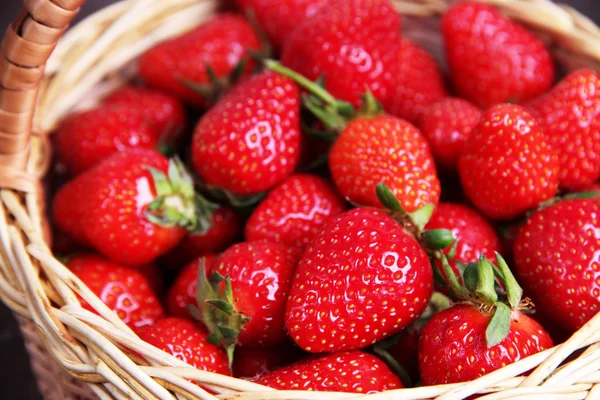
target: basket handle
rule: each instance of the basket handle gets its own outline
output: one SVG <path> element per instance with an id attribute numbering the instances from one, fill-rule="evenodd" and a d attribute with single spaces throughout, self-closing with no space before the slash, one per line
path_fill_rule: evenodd
<path id="1" fill-rule="evenodd" d="M 8 26 L 0 48 L 0 187 L 27 192 L 33 192 L 39 187 L 36 177 L 26 171 L 31 144 L 32 123 L 38 94 L 43 78 L 44 67 L 59 39 L 65 31 L 85 0 L 24 0 L 24 6 L 14 21 Z"/>

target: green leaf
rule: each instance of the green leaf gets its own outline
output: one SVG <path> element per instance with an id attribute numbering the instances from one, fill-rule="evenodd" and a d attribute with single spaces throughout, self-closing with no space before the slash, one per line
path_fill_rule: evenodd
<path id="1" fill-rule="evenodd" d="M 379 102 L 374 96 L 371 90 L 367 87 L 366 93 L 362 97 L 363 103 L 358 113 L 362 116 L 372 117 L 380 114 L 383 112 L 383 108 Z"/>
<path id="2" fill-rule="evenodd" d="M 157 196 L 152 202 L 148 204 L 148 209 L 151 211 L 156 211 L 160 209 L 163 206 L 165 199 L 163 196 Z"/>
<path id="3" fill-rule="evenodd" d="M 487 346 L 491 347 L 501 342 L 508 334 L 510 329 L 511 315 L 511 310 L 505 303 L 498 303 L 495 311 L 490 320 L 486 329 L 486 338 Z"/>
<path id="4" fill-rule="evenodd" d="M 589 191 L 576 193 L 567 194 L 562 197 L 563 200 L 582 199 L 588 199 L 598 197 L 600 197 L 600 191 L 594 190 L 593 191 Z"/>
<path id="5" fill-rule="evenodd" d="M 477 265 L 478 280 L 476 289 L 476 293 L 485 301 L 491 304 L 495 304 L 498 297 L 495 288 L 495 283 L 494 272 L 493 267 L 487 258 L 482 254 Z"/>
<path id="6" fill-rule="evenodd" d="M 456 253 L 458 244 L 458 240 L 455 240 L 452 244 L 451 248 L 450 249 L 447 253 L 446 255 L 449 260 L 453 260 L 456 256 Z"/>
<path id="7" fill-rule="evenodd" d="M 418 228 L 420 230 L 424 229 L 431 217 L 436 206 L 430 203 L 415 211 L 409 214 L 410 217 L 413 222 Z"/>
<path id="8" fill-rule="evenodd" d="M 424 241 L 428 248 L 434 250 L 440 250 L 445 249 L 451 245 L 455 240 L 452 231 L 445 229 L 433 229 L 421 232 L 421 237 Z"/>
<path id="9" fill-rule="evenodd" d="M 214 88 L 221 88 L 221 83 L 214 70 L 209 63 L 205 64 L 205 70 L 209 79 Z"/>
<path id="10" fill-rule="evenodd" d="M 224 300 L 218 299 L 207 299 L 209 300 L 205 300 L 205 302 L 215 307 L 228 315 L 232 315 L 233 313 L 233 307 L 231 304 Z"/>
<path id="11" fill-rule="evenodd" d="M 511 271 L 506 262 L 500 254 L 496 252 L 496 257 L 498 266 L 502 272 L 504 279 L 503 283 L 504 283 L 507 293 L 508 300 L 512 309 L 516 308 L 519 304 L 523 295 L 523 291 Z"/>
<path id="12" fill-rule="evenodd" d="M 207 337 L 207 341 L 211 344 L 215 346 L 219 346 L 220 342 L 219 335 L 216 333 L 212 333 Z"/>
<path id="13" fill-rule="evenodd" d="M 475 291 L 478 285 L 478 263 L 469 263 L 465 269 L 463 273 L 463 281 L 467 289 L 471 291 Z"/>
<path id="14" fill-rule="evenodd" d="M 229 76 L 229 83 L 232 84 L 237 82 L 241 77 L 245 69 L 247 63 L 247 59 L 246 58 L 242 58 L 236 65 L 232 71 Z"/>
<path id="15" fill-rule="evenodd" d="M 233 329 L 223 325 L 219 325 L 218 327 L 220 334 L 224 337 L 222 338 L 227 339 L 236 340 L 239 335 L 239 331 L 235 329 Z"/>
<path id="16" fill-rule="evenodd" d="M 153 167 L 146 166 L 146 168 L 151 174 L 156 191 L 158 196 L 167 196 L 172 194 L 173 190 L 168 178 L 163 172 Z"/>
<path id="17" fill-rule="evenodd" d="M 438 251 L 440 255 L 440 259 L 442 263 L 443 268 L 446 280 L 446 282 L 450 285 L 450 289 L 459 297 L 465 298 L 469 298 L 469 292 L 465 288 L 461 286 L 457 279 L 454 271 L 451 266 L 450 266 L 446 257 L 444 254 Z"/>
<path id="18" fill-rule="evenodd" d="M 403 213 L 405 212 L 403 208 L 398 200 L 392 191 L 388 186 L 383 183 L 378 183 L 376 187 L 376 193 L 377 197 L 383 206 L 390 210 L 394 212 L 399 212 Z"/>

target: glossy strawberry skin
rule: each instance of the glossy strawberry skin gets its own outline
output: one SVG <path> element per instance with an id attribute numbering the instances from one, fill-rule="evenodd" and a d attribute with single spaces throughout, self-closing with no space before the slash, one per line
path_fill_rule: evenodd
<path id="1" fill-rule="evenodd" d="M 393 219 L 382 211 L 371 209 L 353 209 L 332 218 L 321 232 L 305 249 L 296 272 L 286 308 L 286 327 L 293 340 L 303 349 L 310 352 L 330 352 L 363 348 L 397 332 L 417 319 L 427 305 L 432 292 L 432 273 L 426 253 L 410 235 Z"/>
<path id="2" fill-rule="evenodd" d="M 315 175 L 297 174 L 290 177 L 274 188 L 252 213 L 245 228 L 246 241 L 267 240 L 301 248 L 305 247 L 310 241 L 323 227 L 329 218 L 340 213 L 346 209 L 344 201 L 332 186 L 324 179 Z"/>
<path id="3" fill-rule="evenodd" d="M 402 388 L 403 386 L 398 377 L 378 358 L 362 351 L 349 351 L 330 354 L 319 355 L 267 373 L 256 378 L 254 382 L 280 390 L 299 390 L 332 391 L 356 393 L 373 393 Z"/>
<path id="4" fill-rule="evenodd" d="M 493 107 L 486 112 L 466 143 L 459 161 L 459 173 L 465 193 L 475 206 L 488 217 L 496 219 L 511 219 L 536 206 L 541 202 L 549 199 L 557 193 L 559 176 L 559 166 L 557 153 L 549 144 L 542 129 L 528 112 L 522 107 L 516 105 L 502 104 Z"/>
<path id="5" fill-rule="evenodd" d="M 517 274 L 524 286 L 531 294 L 535 302 L 544 308 L 545 313 L 552 318 L 555 322 L 571 332 L 575 331 L 596 314 L 600 306 L 600 279 L 596 279 L 600 266 L 597 255 L 600 251 L 600 206 L 597 199 L 566 200 L 534 213 L 520 231 L 515 244 L 514 254 Z"/>
<path id="6" fill-rule="evenodd" d="M 192 31 L 170 40 L 160 43 L 142 56 L 139 61 L 139 73 L 143 80 L 150 85 L 175 95 L 196 106 L 205 107 L 209 105 L 208 100 L 183 84 L 182 79 L 203 85 L 211 84 L 206 68 L 208 65 L 213 70 L 217 78 L 225 78 L 232 73 L 238 63 L 243 60 L 247 60 L 244 70 L 244 74 L 249 74 L 254 66 L 247 54 L 248 50 L 260 51 L 262 47 L 259 39 L 248 22 L 238 16 L 226 14 L 222 14 L 201 25 Z"/>
<path id="7" fill-rule="evenodd" d="M 171 317 L 160 320 L 152 326 L 147 328 L 140 333 L 140 338 L 146 342 L 172 355 L 198 369 L 225 375 L 230 375 L 227 357 L 223 350 L 211 344 L 207 340 L 208 334 L 203 328 L 192 322 L 184 319 Z"/>
<path id="8" fill-rule="evenodd" d="M 540 95 L 551 87 L 554 77 L 554 68 L 552 58 L 542 41 L 523 27 L 503 15 L 492 6 L 473 2 L 461 2 L 446 12 L 442 19 L 441 26 L 449 68 L 454 85 L 460 96 L 483 108 L 506 102 L 519 103 Z"/>
<path id="9" fill-rule="evenodd" d="M 360 117 L 352 120 L 340 134 L 329 153 L 329 165 L 334 182 L 343 196 L 357 204 L 376 207 L 382 207 L 375 193 L 376 184 L 384 182 L 392 191 L 406 211 L 411 212 L 429 203 L 437 205 L 440 195 L 440 185 L 428 144 L 417 128 L 408 122 L 388 115 L 372 117 Z"/>
<path id="10" fill-rule="evenodd" d="M 133 148 L 157 149 L 159 134 L 154 129 L 138 111 L 129 109 L 125 107 L 101 107 L 75 114 L 70 116 L 62 122 L 55 135 L 55 147 L 59 162 L 63 163 L 70 175 L 77 175 L 89 169 L 115 153 Z"/>
<path id="11" fill-rule="evenodd" d="M 582 69 L 572 73 L 566 77 L 547 93 L 536 99 L 527 105 L 544 125 L 546 135 L 551 145 L 559 151 L 560 165 L 560 187 L 569 190 L 578 190 L 595 182 L 600 176 L 600 75 L 591 69 Z"/>
<path id="12" fill-rule="evenodd" d="M 512 311 L 509 335 L 499 343 L 491 347 L 487 347 L 485 331 L 491 315 L 480 312 L 476 306 L 464 304 L 459 304 L 436 314 L 423 329 L 419 343 L 419 365 L 423 382 L 427 385 L 447 384 L 472 380 L 553 346 L 551 338 L 536 321 L 517 311 Z"/>
<path id="13" fill-rule="evenodd" d="M 457 98 L 446 98 L 425 108 L 419 119 L 418 126 L 424 136 L 428 142 L 432 153 L 439 167 L 452 170 L 456 170 L 459 158 L 467 140 L 481 119 L 482 113 L 480 109 L 471 103 L 465 100 Z"/>
<path id="14" fill-rule="evenodd" d="M 156 194 L 152 176 L 146 167 L 153 167 L 167 174 L 168 160 L 156 151 L 138 149 L 116 154 L 103 161 L 95 167 L 78 176 L 60 189 L 54 198 L 52 214 L 58 227 L 74 239 L 82 243 L 90 245 L 104 256 L 117 263 L 129 266 L 143 265 L 150 262 L 175 247 L 185 234 L 185 229 L 179 226 L 165 227 L 157 225 L 147 220 L 145 216 L 148 205 L 154 198 Z"/>
<path id="15" fill-rule="evenodd" d="M 206 271 L 212 271 L 212 266 L 216 256 L 212 254 L 206 254 L 191 262 L 183 268 L 168 291 L 166 298 L 167 309 L 170 315 L 175 317 L 192 319 L 193 317 L 188 310 L 188 306 L 198 306 L 197 293 L 198 275 L 200 263 L 203 263 Z"/>
<path id="16" fill-rule="evenodd" d="M 119 316 L 119 318 L 133 330 L 137 332 L 165 317 L 165 313 L 159 300 L 153 292 L 147 279 L 138 271 L 98 260 L 87 256 L 72 257 L 67 266 L 94 294 Z M 95 311 L 87 302 L 83 301 L 82 306 L 91 311 Z"/>
<path id="17" fill-rule="evenodd" d="M 420 116 L 427 106 L 436 102 L 440 101 L 447 96 L 445 85 L 437 64 L 433 58 L 424 50 L 408 39 L 402 37 L 399 55 L 399 73 L 392 104 L 388 110 L 391 114 L 400 118 L 405 119 L 416 124 Z"/>
<path id="18" fill-rule="evenodd" d="M 313 80 L 324 74 L 326 88 L 335 97 L 358 105 L 362 102 L 361 97 L 368 87 L 376 98 L 386 107 L 392 100 L 399 67 L 397 56 L 399 52 L 401 20 L 389 2 L 385 0 L 334 0 L 311 18 L 307 18 L 295 28 L 284 45 L 281 60 L 284 65 Z"/>
<path id="19" fill-rule="evenodd" d="M 267 71 L 253 77 L 237 86 L 230 92 L 214 107 L 202 117 L 195 130 L 192 146 L 192 156 L 194 168 L 207 185 L 227 190 L 236 195 L 252 195 L 270 189 L 293 172 L 298 161 L 300 144 L 299 101 L 299 91 L 291 80 L 278 74 Z"/>

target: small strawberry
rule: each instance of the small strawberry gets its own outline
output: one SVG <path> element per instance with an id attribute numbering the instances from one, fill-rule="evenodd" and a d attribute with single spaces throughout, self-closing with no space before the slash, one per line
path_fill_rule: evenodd
<path id="1" fill-rule="evenodd" d="M 236 349 L 235 356 L 232 369 L 234 377 L 247 378 L 255 377 L 289 364 L 295 360 L 298 352 L 288 342 L 278 346 L 250 348 L 248 347 L 240 347 Z"/>
<path id="2" fill-rule="evenodd" d="M 193 318 L 193 315 L 189 312 L 189 307 L 198 303 L 197 298 L 197 290 L 199 269 L 202 264 L 209 275 L 212 271 L 212 267 L 215 257 L 213 254 L 206 254 L 191 262 L 183 268 L 168 291 L 166 299 L 167 310 L 171 316 L 183 318 Z"/>
<path id="3" fill-rule="evenodd" d="M 252 213 L 245 228 L 246 241 L 254 241 L 264 239 L 297 247 L 304 248 L 310 241 L 323 227 L 329 218 L 342 212 L 346 207 L 344 201 L 330 184 L 324 179 L 315 175 L 297 174 L 290 177 L 274 188 Z"/>
<path id="4" fill-rule="evenodd" d="M 300 140 L 299 109 L 299 93 L 297 87 L 289 78 L 267 71 L 253 77 L 237 86 L 230 92 L 214 107 L 202 117 L 195 130 L 192 147 L 192 156 L 194 167 L 208 188 L 218 188 L 236 196 L 244 196 L 255 195 L 271 188 L 291 174 L 298 163 Z"/>
<path id="5" fill-rule="evenodd" d="M 525 101 L 543 93 L 551 87 L 554 77 L 554 68 L 552 58 L 542 41 L 523 27 L 505 16 L 492 6 L 474 2 L 461 2 L 448 10 L 442 18 L 441 27 L 449 67 L 454 85 L 460 96 L 481 107 L 486 108 L 500 103 Z"/>
<path id="6" fill-rule="evenodd" d="M 193 30 L 173 39 L 160 43 L 142 56 L 139 61 L 139 74 L 149 85 L 171 93 L 199 107 L 206 107 L 214 101 L 222 89 L 241 74 L 248 75 L 254 66 L 247 55 L 249 51 L 261 51 L 262 47 L 260 40 L 249 23 L 239 16 L 227 14 L 221 14 Z"/>
<path id="7" fill-rule="evenodd" d="M 542 129 L 531 115 L 522 107 L 516 105 L 502 104 L 493 107 L 486 112 L 465 145 L 458 164 L 460 177 L 466 195 L 480 211 L 489 217 L 496 219 L 512 219 L 554 196 L 557 191 L 559 176 L 559 166 L 557 154 L 549 144 Z"/>
<path id="8" fill-rule="evenodd" d="M 120 264 L 136 266 L 148 263 L 175 247 L 185 234 L 186 229 L 194 230 L 198 222 L 196 199 L 191 179 L 179 161 L 167 159 L 155 151 L 138 149 L 115 154 L 88 171 L 84 172 L 61 188 L 54 198 L 52 211 L 55 222 L 60 229 L 79 242 L 89 245 L 109 259 Z"/>
<path id="9" fill-rule="evenodd" d="M 543 306 L 547 315 L 558 324 L 571 332 L 575 332 L 599 311 L 600 303 L 600 290 L 597 272 L 600 267 L 598 256 L 600 252 L 600 206 L 598 198 L 564 200 L 534 213 L 520 231 L 515 244 L 514 255 L 518 274 L 526 289 L 530 291 L 535 301 Z"/>
<path id="10" fill-rule="evenodd" d="M 177 318 L 166 318 L 157 322 L 140 333 L 140 338 L 146 342 L 172 355 L 198 369 L 225 375 L 230 375 L 228 364 L 227 357 L 223 350 L 211 344 L 207 339 L 208 333 L 196 324 L 188 320 Z"/>
<path id="11" fill-rule="evenodd" d="M 425 108 L 420 117 L 418 125 L 423 135 L 429 143 L 431 151 L 439 167 L 456 170 L 459 158 L 466 142 L 474 129 L 480 121 L 482 113 L 476 106 L 463 99 L 455 98 L 446 98 Z"/>
<path id="12" fill-rule="evenodd" d="M 361 351 L 344 352 L 314 356 L 308 359 L 300 361 L 287 367 L 280 368 L 257 377 L 253 381 L 260 384 L 281 390 L 333 391 L 353 393 L 373 393 L 401 388 L 402 384 L 398 377 L 377 357 Z"/>
<path id="13" fill-rule="evenodd" d="M 553 89 L 533 101 L 527 105 L 545 126 L 545 133 L 550 144 L 559 151 L 560 167 L 560 187 L 569 190 L 576 190 L 581 189 L 595 182 L 600 176 L 600 75 L 595 71 L 588 69 L 580 69 L 563 78 Z"/>
<path id="14" fill-rule="evenodd" d="M 376 98 L 387 106 L 392 100 L 399 71 L 398 57 L 400 46 L 400 32 L 401 22 L 399 16 L 387 0 L 333 0 L 310 18 L 304 19 L 289 35 L 284 45 L 281 59 L 283 64 L 310 79 L 316 79 L 320 76 L 324 76 L 327 90 L 335 96 L 356 106 L 361 103 L 361 96 L 367 89 L 371 90 Z"/>
<path id="15" fill-rule="evenodd" d="M 429 105 L 442 100 L 447 94 L 443 78 L 435 61 L 427 52 L 408 39 L 402 38 L 399 54 L 399 72 L 392 103 L 388 110 L 393 115 L 416 124 L 424 109 Z"/>
<path id="16" fill-rule="evenodd" d="M 117 316 L 133 330 L 138 333 L 143 328 L 153 324 L 165 316 L 161 303 L 150 287 L 149 281 L 138 271 L 107 262 L 94 256 L 73 257 L 66 266 L 102 301 L 117 314 Z M 91 311 L 96 311 L 84 300 L 82 306 Z"/>
<path id="17" fill-rule="evenodd" d="M 328 223 L 306 248 L 296 271 L 286 308 L 285 323 L 290 336 L 303 349 L 310 352 L 328 352 L 363 348 L 399 331 L 416 320 L 426 306 L 432 293 L 433 279 L 427 255 L 417 242 L 391 217 L 381 211 L 372 209 L 353 209 L 331 218 Z"/>

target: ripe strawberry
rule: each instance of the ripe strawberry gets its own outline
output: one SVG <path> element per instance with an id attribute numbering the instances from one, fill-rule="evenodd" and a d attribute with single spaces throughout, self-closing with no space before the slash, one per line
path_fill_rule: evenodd
<path id="1" fill-rule="evenodd" d="M 496 219 L 510 219 L 516 217 L 555 195 L 558 187 L 559 173 L 558 157 L 547 141 L 542 129 L 524 108 L 516 105 L 502 104 L 493 107 L 483 115 L 481 121 L 467 141 L 459 161 L 459 172 L 465 193 L 478 209 L 489 217 Z"/>
<path id="2" fill-rule="evenodd" d="M 437 65 L 434 59 L 425 51 L 408 39 L 402 38 L 399 55 L 399 71 L 398 78 L 392 103 L 388 110 L 393 115 L 411 122 L 416 123 L 422 113 L 428 105 L 440 101 L 447 96 L 444 82 Z"/>
<path id="3" fill-rule="evenodd" d="M 149 85 L 171 93 L 199 107 L 206 107 L 214 101 L 219 91 L 239 74 L 249 74 L 254 66 L 247 54 L 249 50 L 260 51 L 262 46 L 259 39 L 248 22 L 237 15 L 221 14 L 192 31 L 170 40 L 160 43 L 142 56 L 139 61 L 139 74 Z M 193 86 L 201 90 L 202 94 L 188 86 Z"/>
<path id="4" fill-rule="evenodd" d="M 474 129 L 480 121 L 482 114 L 480 110 L 474 105 L 465 100 L 457 98 L 446 98 L 425 108 L 422 113 L 418 123 L 420 130 L 429 143 L 431 151 L 439 167 L 456 170 L 459 158 L 466 142 Z"/>
<path id="5" fill-rule="evenodd" d="M 538 304 L 542 304 L 546 312 L 555 322 L 571 332 L 575 331 L 597 313 L 600 305 L 600 290 L 598 286 L 597 272 L 600 267 L 597 260 L 600 253 L 600 205 L 597 198 L 565 200 L 534 213 L 520 231 L 515 244 L 514 256 L 517 268 L 516 272 Z"/>
<path id="6" fill-rule="evenodd" d="M 338 214 L 345 210 L 346 206 L 343 200 L 331 185 L 324 179 L 315 175 L 297 174 L 291 176 L 271 191 L 255 210 L 250 217 L 245 228 L 246 241 L 254 241 L 264 239 L 283 244 L 304 248 L 323 227 L 330 217 Z"/>
<path id="7" fill-rule="evenodd" d="M 356 393 L 373 393 L 401 388 L 402 384 L 398 377 L 377 357 L 361 351 L 349 351 L 338 353 L 319 355 L 267 373 L 255 378 L 254 382 L 280 390 L 299 390 L 334 391 Z"/>
<path id="8" fill-rule="evenodd" d="M 326 87 L 334 96 L 357 105 L 361 102 L 361 96 L 368 89 L 385 105 L 389 105 L 393 97 L 399 70 L 398 56 L 400 45 L 400 18 L 387 0 L 333 0 L 310 18 L 305 19 L 294 29 L 285 42 L 281 58 L 284 65 L 313 80 L 324 74 Z"/>
<path id="9" fill-rule="evenodd" d="M 574 190 L 580 189 L 593 183 L 600 177 L 600 75 L 591 69 L 582 69 L 572 73 L 559 82 L 552 90 L 531 102 L 528 106 L 532 111 L 545 126 L 545 133 L 550 144 L 559 151 L 560 167 L 560 187 L 565 189 Z"/>
<path id="10" fill-rule="evenodd" d="M 164 312 L 159 300 L 151 289 L 148 281 L 141 272 L 105 261 L 94 256 L 73 257 L 66 266 L 125 323 L 133 330 L 138 333 L 142 328 L 153 324 L 165 316 Z M 95 311 L 87 302 L 83 301 L 82 306 L 91 311 Z"/>
<path id="11" fill-rule="evenodd" d="M 426 253 L 412 237 L 391 217 L 381 211 L 372 209 L 353 209 L 331 218 L 328 223 L 306 248 L 296 271 L 286 308 L 285 323 L 290 336 L 303 349 L 310 352 L 329 352 L 362 348 L 397 332 L 417 319 L 428 303 L 433 287 L 432 273 Z"/>
<path id="12" fill-rule="evenodd" d="M 199 369 L 224 375 L 230 375 L 227 357 L 223 350 L 212 344 L 207 340 L 208 334 L 205 330 L 194 323 L 185 319 L 175 318 L 166 318 L 159 321 L 152 326 L 147 328 L 140 333 L 140 338 L 146 342 L 172 355 L 194 367 Z"/>
<path id="13" fill-rule="evenodd" d="M 271 188 L 291 174 L 295 169 L 299 156 L 300 137 L 299 116 L 299 94 L 296 85 L 289 79 L 273 72 L 266 71 L 237 86 L 214 107 L 202 117 L 195 130 L 192 147 L 192 156 L 194 167 L 207 186 L 219 188 L 238 196 L 254 195 Z"/>
<path id="14" fill-rule="evenodd" d="M 186 229 L 195 229 L 197 222 L 195 196 L 191 180 L 180 163 L 174 159 L 170 161 L 155 151 L 138 149 L 115 154 L 88 171 L 84 172 L 61 188 L 53 200 L 53 218 L 58 227 L 74 239 L 95 249 L 110 260 L 123 265 L 140 265 L 148 263 L 175 247 L 185 234 Z"/>
<path id="15" fill-rule="evenodd" d="M 449 68 L 454 85 L 460 96 L 484 108 L 500 103 L 525 101 L 543 93 L 551 87 L 554 77 L 554 68 L 552 58 L 542 41 L 523 27 L 506 17 L 493 7 L 480 3 L 462 2 L 448 9 L 442 19 L 441 26 Z"/>
<path id="16" fill-rule="evenodd" d="M 260 347 L 254 348 L 250 347 L 240 347 L 236 349 L 235 356 L 232 368 L 234 377 L 246 377 L 244 378 L 254 377 L 289 364 L 297 358 L 297 352 L 288 342 L 281 345 L 268 347 Z"/>
<path id="17" fill-rule="evenodd" d="M 198 276 L 200 265 L 203 264 L 209 275 L 212 271 L 212 267 L 215 257 L 213 254 L 206 254 L 191 262 L 180 272 L 168 292 L 166 299 L 167 310 L 171 316 L 183 318 L 192 318 L 193 316 L 187 307 L 198 304 L 197 295 Z"/>

